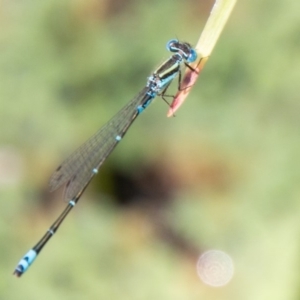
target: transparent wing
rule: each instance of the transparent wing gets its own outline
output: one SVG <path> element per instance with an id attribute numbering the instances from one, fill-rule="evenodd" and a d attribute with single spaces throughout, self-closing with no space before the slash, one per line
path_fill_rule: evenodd
<path id="1" fill-rule="evenodd" d="M 141 92 L 124 107 L 94 135 L 89 139 L 61 164 L 52 175 L 49 182 L 50 191 L 54 191 L 64 184 L 66 183 L 65 198 L 68 199 L 72 199 L 85 188 L 91 179 L 97 172 L 100 167 L 119 141 L 125 134 L 132 123 L 138 115 L 137 107 L 152 99 L 147 93 L 149 88 L 145 87 Z"/>

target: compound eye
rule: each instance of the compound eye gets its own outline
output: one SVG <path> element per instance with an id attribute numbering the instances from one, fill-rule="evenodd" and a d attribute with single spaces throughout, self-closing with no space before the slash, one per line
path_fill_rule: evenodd
<path id="1" fill-rule="evenodd" d="M 195 61 L 197 58 L 197 54 L 195 50 L 193 49 L 192 48 L 189 56 L 187 59 L 187 62 L 191 63 Z"/>
<path id="2" fill-rule="evenodd" d="M 178 42 L 178 40 L 177 39 L 173 39 L 169 41 L 166 46 L 167 50 L 173 52 L 178 52 L 178 47 L 176 47 L 176 45 Z"/>

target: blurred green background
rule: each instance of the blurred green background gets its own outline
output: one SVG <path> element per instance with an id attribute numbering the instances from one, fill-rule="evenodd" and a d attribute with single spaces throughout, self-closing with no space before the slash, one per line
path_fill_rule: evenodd
<path id="1" fill-rule="evenodd" d="M 59 0 L 29 1 L 2 0 L 0 8 L 0 125 L 0 239 L 1 268 L 0 299 L 173 299 L 300 299 L 299 187 L 300 119 L 299 91 L 300 71 L 299 2 L 290 0 L 245 1 L 237 5 L 210 59 L 188 99 L 173 118 L 166 118 L 168 106 L 158 98 L 135 122 L 123 141 L 109 158 L 74 210 L 28 272 L 20 280 L 11 275 L 19 259 L 38 241 L 66 204 L 62 200 L 62 190 L 51 194 L 47 192 L 47 180 L 60 162 L 99 128 L 141 89 L 150 73 L 169 55 L 164 46 L 169 39 L 176 38 L 195 44 L 208 17 L 213 1 L 136 1 Z M 232 280 L 224 287 L 216 288 L 204 284 L 197 275 L 196 267 L 197 257 L 209 249 L 218 249 L 226 252 L 234 262 L 235 273 Z"/>

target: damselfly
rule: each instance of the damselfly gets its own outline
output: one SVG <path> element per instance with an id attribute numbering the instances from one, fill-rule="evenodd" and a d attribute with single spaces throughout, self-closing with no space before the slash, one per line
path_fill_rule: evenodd
<path id="1" fill-rule="evenodd" d="M 146 85 L 138 95 L 134 98 L 124 107 L 93 136 L 88 140 L 60 165 L 53 174 L 50 179 L 50 190 L 53 191 L 65 184 L 65 199 L 71 199 L 65 209 L 40 240 L 20 261 L 15 269 L 14 274 L 19 277 L 26 271 L 49 240 L 54 234 L 68 214 L 78 201 L 84 191 L 103 163 L 116 146 L 122 139 L 133 122 L 137 117 L 151 102 L 156 96 L 160 96 L 164 97 L 164 93 L 174 78 L 179 74 L 179 84 L 180 86 L 181 70 L 182 65 L 189 67 L 188 63 L 194 62 L 197 57 L 196 51 L 188 44 L 174 39 L 167 42 L 167 49 L 174 54 L 157 68 L 148 79 Z"/>

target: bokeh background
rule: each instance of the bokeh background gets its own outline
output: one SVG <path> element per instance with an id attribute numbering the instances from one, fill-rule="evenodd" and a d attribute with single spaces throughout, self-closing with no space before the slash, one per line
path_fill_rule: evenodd
<path id="1" fill-rule="evenodd" d="M 148 75 L 169 55 L 165 48 L 167 40 L 177 37 L 195 44 L 208 17 L 214 1 L 60 0 L 2 0 L 0 6 L 0 272 L 0 299 L 162 299 L 166 300 L 197 299 L 300 299 L 300 217 L 299 187 L 300 119 L 299 1 L 255 0 L 238 3 L 209 61 L 186 102 L 173 118 L 166 118 L 168 106 L 159 98 L 137 119 L 122 142 L 106 162 L 78 204 L 26 274 L 20 280 L 11 275 L 18 261 L 44 233 L 66 204 L 62 200 L 62 190 L 49 194 L 46 183 L 52 172 L 63 159 L 97 130 L 142 88 Z M 234 267 L 233 277 L 225 286 L 216 288 L 202 282 L 196 268 L 198 256 L 210 249 L 222 250 L 231 257 Z M 219 263 L 208 266 L 213 276 L 219 276 Z"/>

